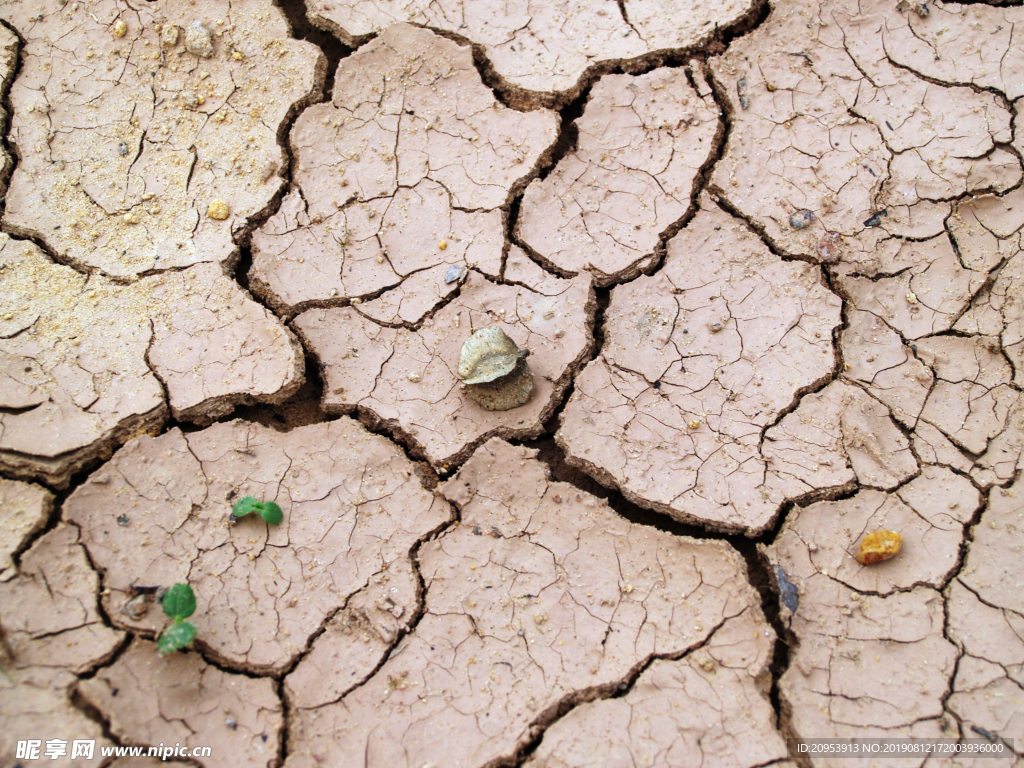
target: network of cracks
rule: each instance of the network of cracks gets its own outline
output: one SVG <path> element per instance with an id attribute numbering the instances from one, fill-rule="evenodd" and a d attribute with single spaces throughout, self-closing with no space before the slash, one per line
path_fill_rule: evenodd
<path id="1" fill-rule="evenodd" d="M 212 748 L 179 766 L 689 766 L 844 765 L 844 760 L 794 755 L 789 739 L 841 737 L 982 739 L 1024 766 L 1024 87 L 1024 8 L 1019 4 L 812 0 L 517 2 L 355 0 L 0 0 L 4 189 L 0 241 L 0 556 L 0 763 L 15 765 L 18 740 L 89 739 L 101 747 L 177 744 Z M 496 326 L 528 351 L 534 389 L 524 406 L 492 412 L 466 397 L 457 369 L 462 343 L 476 330 Z M 161 657 L 154 642 L 167 623 L 157 590 L 187 582 L 197 597 L 192 648 Z M 855 558 L 864 535 L 881 529 L 902 534 L 898 557 L 864 566 Z M 283 523 L 230 515 L 244 495 L 279 504 Z M 905 764 L 973 766 L 971 757 L 920 757 Z M 106 758 L 116 768 L 164 764 L 144 758 Z M 51 765 L 93 765 L 67 751 Z"/>

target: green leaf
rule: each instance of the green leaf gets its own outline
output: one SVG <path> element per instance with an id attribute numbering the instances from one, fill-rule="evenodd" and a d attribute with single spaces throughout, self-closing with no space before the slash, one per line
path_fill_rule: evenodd
<path id="1" fill-rule="evenodd" d="M 196 599 L 192 589 L 188 584 L 178 583 L 167 590 L 162 600 L 162 606 L 166 615 L 175 620 L 187 618 L 193 614 L 196 608 Z"/>
<path id="2" fill-rule="evenodd" d="M 196 628 L 190 622 L 176 620 L 167 627 L 160 636 L 157 643 L 158 650 L 162 656 L 174 652 L 191 644 L 196 636 Z"/>
<path id="3" fill-rule="evenodd" d="M 274 502 L 265 502 L 262 507 L 259 513 L 268 524 L 278 526 L 283 520 L 283 513 L 279 505 Z"/>
<path id="4" fill-rule="evenodd" d="M 245 516 L 256 510 L 258 502 L 251 496 L 245 496 L 239 500 L 234 504 L 232 513 L 237 519 Z"/>

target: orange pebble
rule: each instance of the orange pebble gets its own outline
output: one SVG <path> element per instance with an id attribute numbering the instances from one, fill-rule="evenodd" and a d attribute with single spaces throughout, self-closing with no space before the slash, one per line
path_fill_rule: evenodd
<path id="1" fill-rule="evenodd" d="M 860 564 L 872 564 L 893 558 L 900 552 L 902 541 L 902 535 L 894 531 L 880 530 L 866 535 L 862 541 L 857 559 Z"/>

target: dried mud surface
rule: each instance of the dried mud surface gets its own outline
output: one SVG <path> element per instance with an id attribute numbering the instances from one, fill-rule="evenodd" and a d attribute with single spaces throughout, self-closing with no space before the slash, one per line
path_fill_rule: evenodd
<path id="1" fill-rule="evenodd" d="M 773 714 L 764 693 L 772 644 L 771 630 L 748 613 L 726 620 L 700 649 L 677 660 L 659 659 L 648 667 L 625 696 L 583 704 L 548 729 L 539 748 L 524 765 L 530 768 L 568 768 L 572 766 L 605 766 L 714 764 L 725 766 L 756 766 L 779 760 L 788 754 L 782 736 L 772 726 Z"/>
<path id="2" fill-rule="evenodd" d="M 112 733 L 123 743 L 150 744 L 192 742 L 210 746 L 212 757 L 205 760 L 205 765 L 226 767 L 238 765 L 269 766 L 276 762 L 283 716 L 273 681 L 229 673 L 209 665 L 195 654 L 161 658 L 151 642 L 136 639 L 113 665 L 106 667 L 80 686 L 82 697 L 109 721 Z"/>
<path id="3" fill-rule="evenodd" d="M 543 261 L 563 273 L 591 272 L 600 284 L 622 281 L 653 265 L 660 235 L 688 211 L 698 174 L 712 154 L 720 127 L 719 110 L 704 79 L 698 80 L 699 90 L 691 87 L 685 69 L 659 69 L 643 76 L 608 75 L 592 88 L 582 116 L 575 122 L 578 133 L 576 150 L 562 159 L 546 179 L 532 182 L 524 195 L 516 236 Z"/>
<path id="4" fill-rule="evenodd" d="M 499 284 L 472 270 L 458 295 L 417 329 L 388 327 L 363 314 L 360 307 L 309 310 L 295 320 L 295 329 L 319 358 L 325 386 L 323 404 L 327 412 L 358 409 L 366 420 L 403 434 L 411 445 L 437 468 L 444 470 L 464 460 L 473 448 L 489 436 L 530 437 L 538 435 L 569 384 L 570 376 L 591 350 L 594 303 L 589 277 L 581 276 L 568 280 L 545 276 L 542 283 L 532 280 L 542 274 L 538 267 L 523 269 L 523 284 Z M 507 411 L 488 411 L 464 395 L 456 371 L 462 344 L 479 328 L 496 325 L 504 330 L 519 347 L 531 350 L 526 361 L 534 377 L 534 392 L 523 406 Z"/>
<path id="5" fill-rule="evenodd" d="M 968 738 L 1017 751 L 992 765 L 1024 764 L 1024 62 L 1024 8 L 1015 3 L 773 2 L 392 2 L 388 0 L 52 0 L 0 3 L 0 454 L 0 765 L 16 765 L 19 740 L 95 739 L 97 760 L 58 756 L 53 766 L 463 766 L 473 768 L 852 766 L 850 761 L 794 753 L 791 738 Z M 535 389 L 522 407 L 488 412 L 465 394 L 457 371 L 462 345 L 474 331 L 496 325 L 525 350 Z M 168 624 L 158 597 L 173 583 L 189 583 L 197 598 L 195 643 L 164 658 L 154 642 Z M 163 744 L 212 747 L 212 756 L 167 763 L 98 750 Z M 867 536 L 899 533 L 896 557 L 864 566 L 857 557 Z M 230 511 L 246 495 L 281 506 L 280 526 Z M 975 765 L 982 761 L 912 758 L 912 766 Z"/>
<path id="6" fill-rule="evenodd" d="M 570 0 L 507 3 L 452 0 L 440 2 L 385 0 L 305 0 L 311 22 L 337 34 L 347 45 L 354 45 L 398 22 L 407 22 L 452 34 L 477 46 L 489 69 L 504 87 L 522 101 L 558 103 L 579 93 L 583 72 L 592 67 L 600 70 L 629 60 L 640 59 L 653 52 L 691 48 L 709 39 L 719 27 L 729 27 L 750 13 L 754 4 L 730 0 L 720 3 L 697 2 L 685 6 L 653 0 L 624 0 L 618 3 L 589 3 Z"/>
<path id="7" fill-rule="evenodd" d="M 282 185 L 285 157 L 276 137 L 290 111 L 317 96 L 322 56 L 312 44 L 290 39 L 285 18 L 269 0 L 208 0 L 200 5 L 183 0 L 137 5 L 122 1 L 25 3 L 9 0 L 0 5 L 0 18 L 16 28 L 24 40 L 19 77 L 9 92 L 14 112 L 9 136 L 20 160 L 11 181 L 3 224 L 5 230 L 43 242 L 58 259 L 81 270 L 123 277 L 203 263 L 222 264 L 237 255 L 232 237 L 267 207 Z M 211 56 L 200 56 L 186 48 L 187 29 L 195 23 L 206 29 Z M 229 215 L 219 219 L 208 214 L 210 202 L 226 202 Z M 126 25 L 120 37 L 116 31 L 118 21 Z"/>
<path id="8" fill-rule="evenodd" d="M 605 344 L 599 357 L 582 372 L 562 417 L 557 438 L 571 464 L 620 489 L 631 500 L 685 521 L 698 521 L 722 530 L 761 532 L 770 525 L 784 501 L 806 494 L 809 486 L 785 467 L 785 447 L 776 438 L 785 428 L 783 423 L 763 434 L 799 392 L 829 377 L 836 363 L 831 334 L 840 322 L 840 300 L 828 289 L 816 267 L 776 257 L 748 228 L 704 197 L 698 215 L 669 243 L 666 263 L 659 272 L 614 289 L 605 316 Z M 830 477 L 810 484 L 813 489 L 842 485 L 852 478 Z M 846 464 L 841 445 L 825 449 L 837 465 Z M 806 439 L 790 448 L 803 457 Z"/>
<path id="9" fill-rule="evenodd" d="M 4 364 L 0 386 L 0 465 L 17 476 L 38 477 L 63 488 L 72 473 L 136 432 L 158 428 L 171 414 L 177 419 L 208 422 L 231 411 L 238 402 L 286 400 L 303 382 L 304 359 L 295 336 L 214 265 L 198 265 L 182 271 L 167 271 L 124 286 L 101 275 L 87 276 L 50 260 L 37 245 L 0 234 L 0 262 L 3 266 L 2 295 L 7 312 L 0 317 L 0 351 Z"/>
<path id="10" fill-rule="evenodd" d="M 557 139 L 557 115 L 547 109 L 522 113 L 506 108 L 483 83 L 468 48 L 428 31 L 408 25 L 395 25 L 339 64 L 331 101 L 308 108 L 295 123 L 290 140 L 295 161 L 294 184 L 280 210 L 254 238 L 254 258 L 250 281 L 256 291 L 281 312 L 292 312 L 315 303 L 370 298 L 385 291 L 372 315 L 395 322 L 415 323 L 458 286 L 445 276 L 452 266 L 474 267 L 491 276 L 500 274 L 505 247 L 503 232 L 504 210 L 512 190 L 530 178 L 539 159 Z"/>
<path id="11" fill-rule="evenodd" d="M 79 683 L 76 675 L 86 673 L 109 660 L 123 642 L 123 634 L 103 623 L 98 604 L 99 577 L 90 565 L 76 528 L 62 523 L 39 538 L 22 557 L 17 577 L 0 584 L 3 608 L 3 664 L 7 674 L 0 676 L 0 710 L 5 726 L 0 736 L 0 760 L 13 765 L 19 738 L 42 738 L 45 732 L 50 738 L 96 739 L 98 747 L 110 744 L 101 726 L 72 704 L 71 695 Z M 50 764 L 71 766 L 68 759 Z"/>
<path id="12" fill-rule="evenodd" d="M 290 730 L 289 766 L 334 765 L 418 766 L 424 764 L 485 765 L 516 753 L 530 736 L 531 726 L 549 719 L 561 701 L 584 699 L 618 684 L 654 658 L 683 658 L 729 621 L 746 620 L 749 638 L 763 637 L 762 654 L 770 650 L 773 634 L 761 616 L 756 594 L 743 575 L 741 558 L 724 542 L 702 542 L 636 526 L 616 516 L 607 504 L 569 485 L 550 481 L 531 451 L 494 438 L 479 449 L 439 491 L 460 510 L 459 523 L 419 549 L 418 564 L 424 581 L 423 614 L 414 630 L 397 645 L 387 660 L 357 687 L 327 705 L 297 709 Z M 765 709 L 766 694 L 749 679 L 746 692 Z"/>
<path id="13" fill-rule="evenodd" d="M 175 429 L 155 438 L 141 437 L 124 447 L 65 502 L 66 518 L 81 527 L 92 561 L 104 572 L 104 605 L 115 624 L 142 630 L 161 628 L 164 619 L 157 605 L 137 607 L 138 587 L 186 582 L 193 586 L 198 601 L 196 625 L 203 645 L 220 662 L 248 671 L 279 672 L 290 666 L 305 649 L 312 635 L 354 595 L 391 569 L 405 570 L 414 543 L 452 517 L 447 505 L 421 486 L 414 467 L 397 447 L 347 418 L 281 433 L 255 424 L 232 420 L 189 434 Z M 233 501 L 246 495 L 278 503 L 286 516 L 281 526 L 270 526 L 255 515 L 230 521 Z"/>
<path id="14" fill-rule="evenodd" d="M 0 581 L 8 581 L 16 575 L 17 571 L 12 556 L 21 551 L 30 541 L 35 534 L 43 529 L 52 513 L 54 496 L 44 488 L 34 484 L 0 479 L 0 504 L 5 511 L 0 523 Z"/>

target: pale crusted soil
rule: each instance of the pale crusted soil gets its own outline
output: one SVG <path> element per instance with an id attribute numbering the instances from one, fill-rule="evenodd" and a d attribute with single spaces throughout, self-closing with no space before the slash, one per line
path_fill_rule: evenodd
<path id="1" fill-rule="evenodd" d="M 19 739 L 95 739 L 98 746 L 209 745 L 213 756 L 174 764 L 133 757 L 47 760 L 48 765 L 301 767 L 850 766 L 850 761 L 796 755 L 788 738 L 936 736 L 1015 747 L 1007 760 L 904 759 L 909 766 L 1024 765 L 1024 107 L 1024 9 L 1019 4 L 806 0 L 747 3 L 316 0 L 0 0 L 0 504 L 0 766 L 13 765 Z M 490 412 L 465 395 L 458 373 L 461 345 L 474 331 L 496 325 L 525 350 L 535 386 L 524 406 Z M 160 589 L 184 581 L 196 592 L 192 648 L 161 658 L 154 642 L 166 625 Z M 862 566 L 860 542 L 878 530 L 902 535 L 896 558 Z M 281 506 L 281 525 L 230 513 L 245 495 Z"/>
<path id="2" fill-rule="evenodd" d="M 784 450 L 773 441 L 784 424 L 763 433 L 793 401 L 798 392 L 827 379 L 836 363 L 831 335 L 840 322 L 840 300 L 826 287 L 819 271 L 803 262 L 784 261 L 772 253 L 745 225 L 702 196 L 700 210 L 687 228 L 669 242 L 666 263 L 659 273 L 614 289 L 605 318 L 605 343 L 600 356 L 581 373 L 563 416 L 558 439 L 572 464 L 619 488 L 632 500 L 684 520 L 702 521 L 717 529 L 762 531 L 770 525 L 782 503 L 809 490 L 785 468 Z M 811 487 L 841 486 L 850 478 L 834 477 Z M 828 451 L 839 464 L 846 464 L 842 445 Z"/>
<path id="3" fill-rule="evenodd" d="M 473 447 L 494 433 L 506 437 L 532 437 L 538 435 L 569 383 L 569 376 L 592 347 L 591 329 L 594 305 L 589 279 L 584 275 L 568 280 L 546 276 L 537 267 L 522 272 L 523 284 L 496 284 L 472 270 L 458 296 L 415 330 L 385 326 L 364 315 L 361 307 L 308 310 L 295 320 L 295 328 L 321 361 L 325 390 L 322 404 L 328 412 L 359 409 L 367 419 L 408 435 L 409 444 L 442 471 L 466 459 Z M 536 383 L 528 403 L 509 411 L 489 411 L 464 397 L 455 371 L 463 341 L 480 327 L 499 325 L 519 346 L 532 350 L 528 361 Z"/>
<path id="4" fill-rule="evenodd" d="M 516 235 L 545 263 L 564 273 L 591 272 L 600 284 L 630 278 L 652 263 L 660 235 L 689 210 L 697 176 L 715 150 L 715 140 L 721 129 L 720 112 L 701 73 L 697 70 L 659 69 L 643 76 L 609 75 L 596 82 L 577 125 L 577 149 L 562 159 L 545 180 L 532 182 L 524 196 Z M 689 86 L 688 76 L 697 80 L 697 90 Z"/>
<path id="5" fill-rule="evenodd" d="M 398 22 L 409 22 L 446 32 L 472 44 L 486 60 L 486 68 L 520 103 L 558 104 L 579 93 L 586 69 L 604 70 L 621 63 L 644 59 L 648 54 L 694 47 L 711 38 L 715 27 L 731 27 L 753 11 L 754 4 L 729 0 L 719 3 L 700 2 L 685 6 L 660 0 L 624 0 L 620 3 L 585 3 L 563 0 L 548 2 L 442 2 L 383 0 L 336 2 L 332 0 L 304 0 L 311 21 L 336 33 L 346 44 L 354 45 Z"/>
<path id="6" fill-rule="evenodd" d="M 764 635 L 763 652 L 772 644 L 754 592 L 743 576 L 740 557 L 724 542 L 702 542 L 636 526 L 616 516 L 606 504 L 564 483 L 551 483 L 531 451 L 492 438 L 439 491 L 460 511 L 460 523 L 421 548 L 418 559 L 424 582 L 424 617 L 378 670 L 367 664 L 358 687 L 328 704 L 296 710 L 289 766 L 310 766 L 326 761 L 334 765 L 364 765 L 368 753 L 372 764 L 415 767 L 424 764 L 483 765 L 520 750 L 531 734 L 530 725 L 548 721 L 561 702 L 590 698 L 657 658 L 682 658 L 730 620 L 748 615 L 748 637 Z M 764 691 L 754 684 L 759 671 L 755 661 L 746 681 L 749 696 L 766 707 Z"/>
<path id="7" fill-rule="evenodd" d="M 345 606 L 349 598 L 389 571 L 408 570 L 409 551 L 417 541 L 451 518 L 448 507 L 422 486 L 399 448 L 347 418 L 282 433 L 236 420 L 187 434 L 174 429 L 156 438 L 140 438 L 127 446 L 65 502 L 65 516 L 82 529 L 95 564 L 104 571 L 107 591 L 102 601 L 114 624 L 143 630 L 162 626 L 162 614 L 156 606 L 137 617 L 126 604 L 134 595 L 133 585 L 188 582 L 196 591 L 201 641 L 215 657 L 251 670 L 282 671 L 298 657 L 326 618 Z M 285 513 L 285 523 L 272 528 L 254 515 L 232 523 L 228 518 L 232 502 L 245 494 L 277 502 Z"/>

